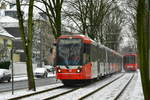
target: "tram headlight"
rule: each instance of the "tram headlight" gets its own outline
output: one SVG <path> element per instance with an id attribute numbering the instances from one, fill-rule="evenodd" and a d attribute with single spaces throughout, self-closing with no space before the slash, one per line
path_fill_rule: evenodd
<path id="1" fill-rule="evenodd" d="M 61 71 L 61 69 L 56 70 L 60 73 Z"/>
<path id="2" fill-rule="evenodd" d="M 82 71 L 79 69 L 77 69 L 77 73 L 80 73 Z"/>
<path id="3" fill-rule="evenodd" d="M 81 68 L 78 68 L 76 72 L 79 73 L 81 72 Z"/>

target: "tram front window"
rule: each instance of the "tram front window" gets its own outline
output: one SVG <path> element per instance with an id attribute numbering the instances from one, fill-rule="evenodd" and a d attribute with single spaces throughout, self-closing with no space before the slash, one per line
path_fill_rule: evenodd
<path id="1" fill-rule="evenodd" d="M 135 56 L 126 56 L 124 59 L 124 63 L 127 64 L 135 64 Z"/>
<path id="2" fill-rule="evenodd" d="M 57 46 L 57 65 L 81 65 L 81 56 L 82 46 L 81 39 L 60 39 Z"/>

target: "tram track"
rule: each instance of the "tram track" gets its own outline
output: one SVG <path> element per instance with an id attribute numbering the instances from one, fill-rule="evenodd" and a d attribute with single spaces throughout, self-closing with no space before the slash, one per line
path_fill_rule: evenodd
<path id="1" fill-rule="evenodd" d="M 134 74 L 127 83 L 124 87 L 120 92 L 121 93 L 117 93 L 119 94 L 114 98 L 114 100 L 118 100 L 120 97 L 124 92 L 133 79 L 135 75 L 136 74 Z"/>
<path id="2" fill-rule="evenodd" d="M 120 76 L 108 83 L 102 86 L 91 92 L 79 98 L 78 100 L 82 100 L 90 96 L 98 91 L 99 91 L 107 86 L 112 83 L 116 81 L 121 78 L 124 74 Z"/>
<path id="3" fill-rule="evenodd" d="M 117 92 L 118 91 L 120 92 L 116 94 L 116 93 L 113 94 L 109 94 L 109 93 L 103 96 L 103 100 L 104 98 L 107 99 L 105 100 L 110 99 L 110 96 L 112 100 L 119 100 L 120 97 L 127 87 L 131 82 L 133 79 L 135 75 L 134 73 L 128 80 L 126 83 L 123 84 L 125 84 L 122 89 L 118 90 L 117 88 Z M 86 96 L 83 96 L 77 100 L 90 100 L 89 96 L 90 97 L 93 96 L 94 98 L 95 95 L 95 94 L 96 92 L 98 96 L 97 97 L 101 97 L 101 96 L 100 94 L 99 96 L 98 93 L 103 92 L 102 93 L 105 91 L 101 91 L 106 87 L 107 87 L 112 84 L 113 84 L 119 80 L 119 78 L 115 80 L 107 84 L 106 84 L 103 86 L 97 89 L 90 93 L 85 95 Z M 116 91 L 116 88 L 110 88 L 113 90 L 110 90 L 111 92 L 112 93 L 115 91 Z M 97 100 L 98 99 L 93 98 L 93 100 Z"/>
<path id="4" fill-rule="evenodd" d="M 56 95 L 45 99 L 43 100 L 54 100 L 52 99 L 56 100 L 54 99 L 58 100 L 56 99 L 60 100 L 57 98 L 63 98 L 63 96 L 67 94 L 72 93 L 72 92 L 77 90 L 78 91 L 80 89 L 86 88 L 86 86 L 83 87 L 74 89 L 75 90 L 71 90 L 67 92 L 65 92 L 61 94 Z M 110 82 L 109 84 L 112 84 L 110 83 L 122 77 L 123 76 L 125 75 L 123 74 L 121 75 Z M 80 98 L 79 98 L 75 100 L 80 100 Z M 104 87 L 106 85 L 105 83 Z M 74 100 L 73 98 L 72 100 Z M 101 79 L 101 81 L 102 81 L 102 80 Z M 82 99 L 82 98 L 81 97 L 81 99 Z M 65 98 L 65 100 L 66 100 L 66 99 Z M 69 100 L 69 99 L 68 98 L 68 100 Z"/>
<path id="5" fill-rule="evenodd" d="M 68 88 L 62 85 L 57 87 L 56 87 L 41 91 L 25 95 L 22 96 L 9 99 L 7 100 L 16 100 L 20 99 L 22 100 L 31 99 L 38 98 L 44 100 L 50 100 L 54 99 L 61 98 L 64 96 L 74 92 L 79 92 L 77 91 L 84 89 L 82 88 L 87 88 L 88 90 L 88 86 L 78 87 Z M 77 98 L 72 100 L 82 100 L 87 98 L 92 95 L 98 91 L 99 91 L 105 87 L 106 87 L 110 84 L 118 80 L 126 74 L 122 74 L 118 76 L 113 79 L 112 79 L 108 82 L 107 83 L 103 82 L 106 84 L 101 84 L 103 85 L 93 91 L 89 93 L 85 93 L 85 94 L 78 97 L 75 97 Z M 45 95 L 46 93 L 49 94 L 49 95 L 42 98 L 40 98 L 40 95 Z M 101 82 L 104 80 L 100 80 Z M 92 84 L 91 85 L 92 87 Z"/>
<path id="6" fill-rule="evenodd" d="M 65 86 L 61 85 L 59 86 L 48 89 L 40 91 L 33 93 L 20 96 L 8 99 L 9 100 L 16 100 L 25 98 L 35 95 L 49 91 L 55 90 L 59 88 L 63 88 Z"/>
<path id="7" fill-rule="evenodd" d="M 61 96 L 66 94 L 77 90 L 81 88 L 74 88 L 76 89 L 72 89 L 62 93 L 58 94 L 55 95 L 44 99 L 42 100 L 49 100 L 60 97 Z"/>

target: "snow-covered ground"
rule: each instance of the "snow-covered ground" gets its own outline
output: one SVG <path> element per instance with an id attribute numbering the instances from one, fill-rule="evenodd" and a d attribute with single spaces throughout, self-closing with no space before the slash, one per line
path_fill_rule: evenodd
<path id="1" fill-rule="evenodd" d="M 5 100 L 15 97 L 22 96 L 22 95 L 34 93 L 35 91 L 29 91 L 26 89 L 22 89 L 24 90 L 18 90 L 14 91 L 14 92 L 13 96 L 11 91 L 9 92 L 0 93 L 0 100 Z M 59 84 L 54 84 L 40 87 L 37 87 L 36 90 L 36 92 L 40 91 L 51 88 L 57 87 L 63 85 L 62 83 L 57 83 Z M 41 100 L 39 99 L 34 99 L 37 100 Z M 29 100 L 31 100 L 30 98 Z M 32 100 L 33 100 L 33 99 L 32 98 Z"/>
<path id="2" fill-rule="evenodd" d="M 138 79 L 137 80 L 133 91 L 132 94 L 129 99 L 132 100 L 144 100 L 144 98 L 142 89 L 141 78 L 139 70 L 138 72 Z"/>
<path id="3" fill-rule="evenodd" d="M 115 98 L 123 88 L 126 84 L 130 78 L 131 78 L 133 73 L 127 73 L 127 75 L 125 75 L 119 79 L 112 83 L 106 87 L 105 87 L 91 96 L 86 99 L 89 100 L 98 100 L 101 96 L 101 100 L 115 100 Z"/>
<path id="4" fill-rule="evenodd" d="M 126 93 L 119 99 L 122 100 L 144 100 L 143 94 L 142 90 L 141 79 L 139 71 L 137 71 L 136 76 L 137 77 L 134 77 L 132 82 L 131 85 L 128 86 L 124 93 Z M 72 93 L 66 94 L 66 96 L 58 98 L 57 100 L 78 100 L 74 98 L 73 99 L 73 95 L 78 94 L 76 96 L 76 97 L 80 97 L 78 96 L 81 95 L 87 92 L 92 91 L 92 89 L 95 89 L 96 87 L 101 85 L 107 83 L 115 77 L 118 75 L 114 76 L 113 76 L 110 78 L 102 80 L 101 82 L 95 83 L 92 85 L 88 85 L 90 86 L 84 87 L 82 88 L 77 91 L 74 91 L 74 94 Z M 114 83 L 117 85 L 113 85 L 112 83 L 112 86 L 106 87 L 103 91 L 102 93 L 102 91 L 98 93 L 98 92 L 94 94 L 96 97 L 95 99 L 91 97 L 87 99 L 90 100 L 108 100 L 107 98 L 110 98 L 108 99 L 110 100 L 114 100 L 112 99 L 111 98 L 113 93 L 111 93 L 112 89 L 117 91 L 117 89 L 115 89 L 121 87 L 121 84 L 125 83 L 125 79 L 126 81 L 128 76 L 130 77 L 130 73 L 126 73 L 128 74 L 124 80 L 124 82 L 122 81 L 123 82 Z M 33 93 L 35 91 L 29 91 L 26 89 L 22 90 L 18 90 L 14 92 L 14 95 L 11 94 L 11 92 L 5 92 L 0 94 L 0 100 L 5 100 L 9 98 L 15 97 L 20 95 Z M 38 91 L 54 87 L 62 85 L 61 83 L 57 83 L 59 84 L 55 84 L 46 86 L 38 87 L 37 90 Z M 31 99 L 32 98 L 32 99 L 33 100 L 38 100 L 36 99 L 40 100 L 46 96 L 52 95 L 54 93 L 50 92 L 47 92 L 47 94 L 41 95 L 38 97 L 33 97 L 33 99 L 32 97 L 30 99 L 26 99 L 27 100 L 31 100 Z M 110 93 L 107 96 L 106 95 L 106 93 Z M 104 97 L 108 97 L 106 98 Z M 115 87 L 117 88 L 114 88 Z"/>

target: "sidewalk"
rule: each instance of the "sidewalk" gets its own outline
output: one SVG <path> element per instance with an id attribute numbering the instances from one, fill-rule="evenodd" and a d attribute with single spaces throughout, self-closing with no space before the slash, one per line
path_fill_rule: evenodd
<path id="1" fill-rule="evenodd" d="M 45 86 L 36 87 L 36 91 L 31 91 L 33 90 L 29 91 L 28 89 L 16 90 L 15 90 L 13 95 L 12 92 L 12 91 L 0 93 L 0 100 L 6 100 L 16 97 L 25 95 L 34 93 L 38 92 L 52 88 L 57 87 L 63 84 L 61 83 L 57 83 L 59 84 L 53 84 Z"/>

